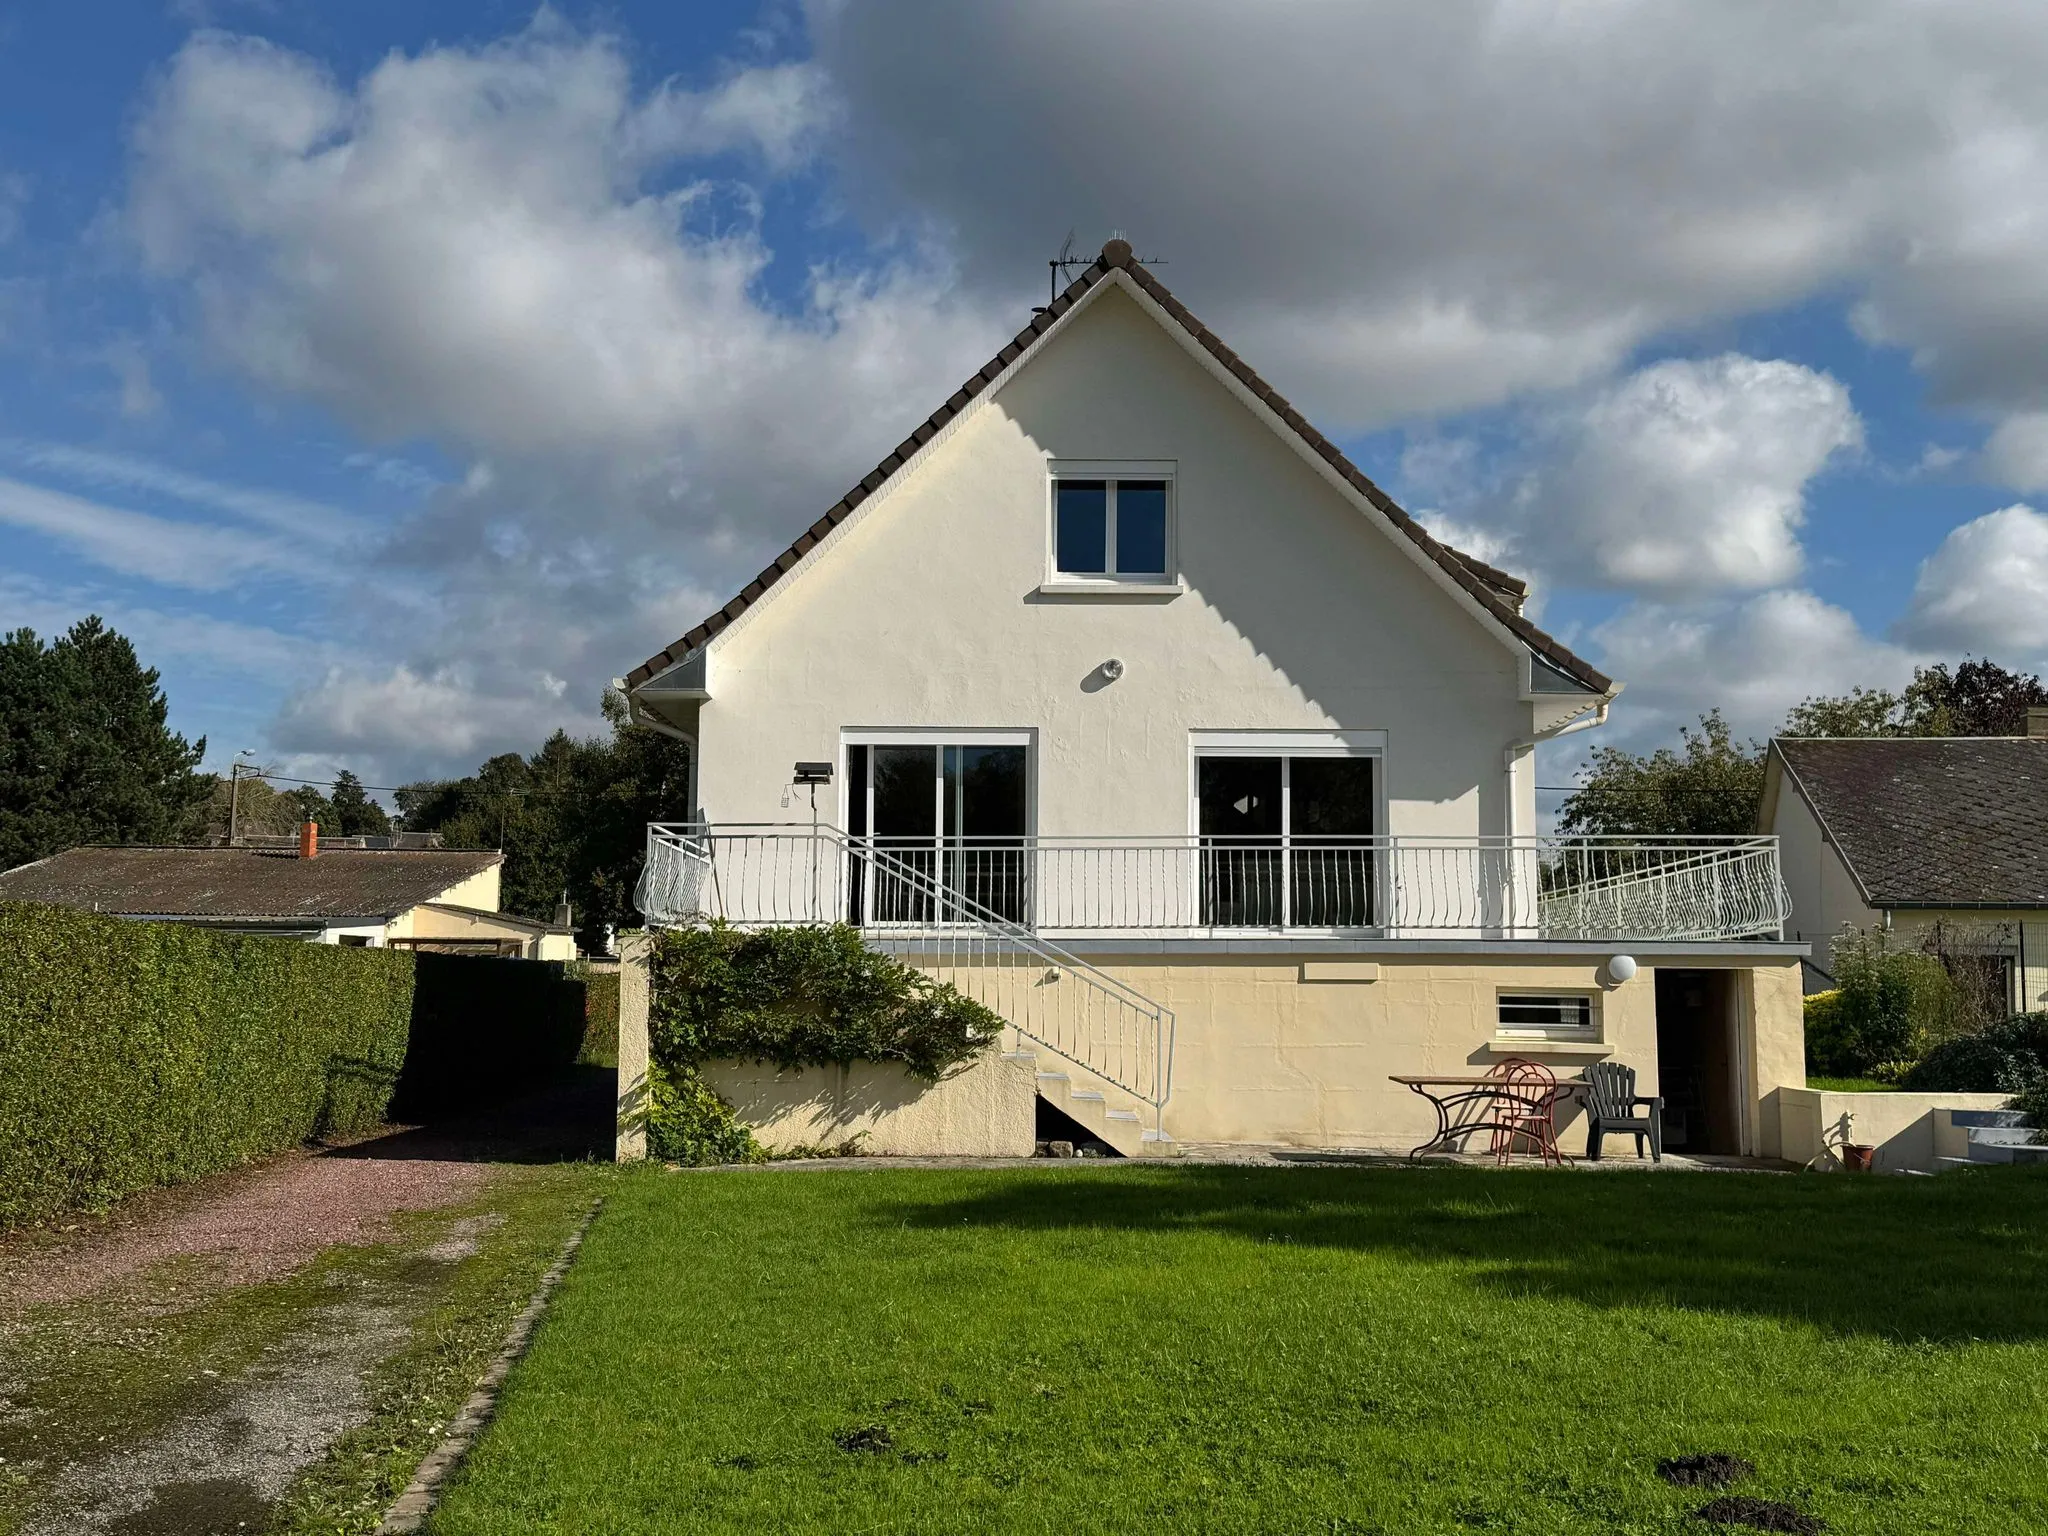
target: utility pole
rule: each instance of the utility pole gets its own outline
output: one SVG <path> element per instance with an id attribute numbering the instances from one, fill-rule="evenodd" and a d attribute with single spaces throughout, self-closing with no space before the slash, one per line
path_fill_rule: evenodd
<path id="1" fill-rule="evenodd" d="M 240 760 L 241 756 L 249 755 L 246 749 L 231 765 L 230 825 L 228 831 L 228 846 L 233 847 L 238 845 L 238 826 L 239 786 L 245 766 Z M 254 765 L 248 765 L 251 776 L 255 775 Z"/>

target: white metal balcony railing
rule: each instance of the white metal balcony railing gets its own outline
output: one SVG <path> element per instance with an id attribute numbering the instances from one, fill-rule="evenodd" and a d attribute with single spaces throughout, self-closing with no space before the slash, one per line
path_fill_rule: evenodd
<path id="1" fill-rule="evenodd" d="M 1117 933 L 1154 936 L 1329 935 L 1590 941 L 1705 941 L 1780 937 L 1788 909 L 1774 836 L 1634 840 L 1582 837 L 1479 838 L 1063 839 L 863 839 L 831 827 L 775 825 L 651 826 L 649 871 L 655 871 L 658 846 L 690 850 L 660 856 L 673 873 L 643 886 L 642 910 L 656 923 L 711 915 L 742 924 L 847 921 L 868 930 L 907 933 L 960 921 L 966 911 L 1039 938 Z"/>
<path id="2" fill-rule="evenodd" d="M 935 876 L 936 863 L 903 856 L 827 827 L 712 828 L 658 824 L 650 826 L 647 857 L 635 898 L 639 908 L 655 926 L 674 926 L 714 917 L 754 926 L 848 920 L 860 923 L 869 946 L 889 952 L 990 1008 L 1027 1040 L 1068 1060 L 1151 1107 L 1153 1122 L 1146 1139 L 1163 1137 L 1163 1112 L 1170 1093 L 1175 1019 L 1171 1011 Z M 903 915 L 862 923 L 862 911 Z"/>

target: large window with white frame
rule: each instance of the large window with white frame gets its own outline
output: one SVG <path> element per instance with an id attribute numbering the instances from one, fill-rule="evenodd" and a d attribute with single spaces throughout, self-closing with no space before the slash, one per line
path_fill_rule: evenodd
<path id="1" fill-rule="evenodd" d="M 917 923 L 991 913 L 1013 922 L 1027 922 L 1029 895 L 1027 842 L 1030 826 L 1030 760 L 1028 732 L 849 733 L 845 743 L 846 823 L 849 833 L 874 852 L 853 886 L 850 922 Z"/>
<path id="2" fill-rule="evenodd" d="M 1050 477 L 1050 582 L 1062 586 L 1163 586 L 1177 581 L 1174 465 L 1169 461 L 1053 461 Z"/>
<path id="3" fill-rule="evenodd" d="M 1381 821 L 1380 733 L 1246 733 L 1198 734 L 1194 744 L 1194 822 L 1199 847 L 1202 921 L 1210 927 L 1357 929 L 1378 926 L 1380 865 L 1376 840 Z"/>

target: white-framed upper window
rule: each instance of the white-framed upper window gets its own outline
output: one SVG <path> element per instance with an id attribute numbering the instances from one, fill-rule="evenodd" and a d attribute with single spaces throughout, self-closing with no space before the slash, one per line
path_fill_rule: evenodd
<path id="1" fill-rule="evenodd" d="M 1051 580 L 1059 584 L 1167 585 L 1175 581 L 1175 475 L 1172 461 L 1053 461 L 1049 484 Z"/>
<path id="2" fill-rule="evenodd" d="M 1497 1000 L 1497 1037 L 1505 1040 L 1556 1041 L 1597 1041 L 1599 1037 L 1599 1012 L 1597 996 L 1590 991 L 1500 991 Z"/>

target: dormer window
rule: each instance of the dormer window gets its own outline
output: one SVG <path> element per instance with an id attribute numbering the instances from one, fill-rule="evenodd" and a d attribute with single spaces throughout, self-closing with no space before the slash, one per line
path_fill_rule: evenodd
<path id="1" fill-rule="evenodd" d="M 1172 464 L 1113 465 L 1094 463 L 1054 465 L 1051 481 L 1051 580 L 1053 584 L 1156 588 L 1175 582 Z"/>

